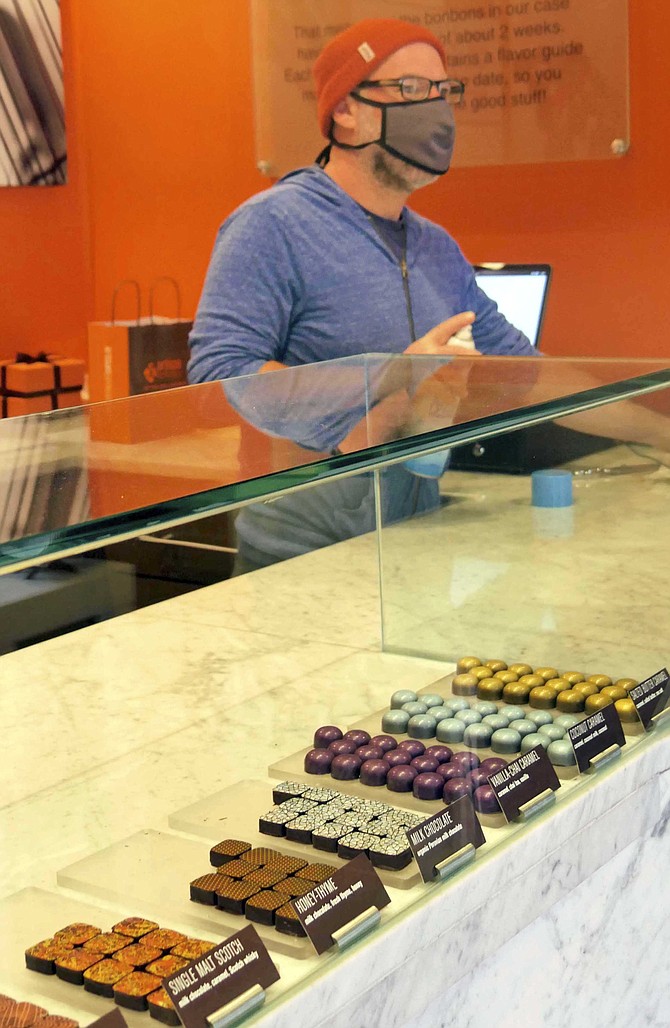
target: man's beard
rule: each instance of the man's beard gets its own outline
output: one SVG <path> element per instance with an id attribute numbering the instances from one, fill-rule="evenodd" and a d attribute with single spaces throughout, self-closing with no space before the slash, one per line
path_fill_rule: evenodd
<path id="1" fill-rule="evenodd" d="M 389 154 L 375 144 L 372 156 L 372 172 L 379 185 L 394 191 L 404 193 L 410 193 L 435 181 L 441 176 L 424 171 L 409 164 L 405 161 Z"/>

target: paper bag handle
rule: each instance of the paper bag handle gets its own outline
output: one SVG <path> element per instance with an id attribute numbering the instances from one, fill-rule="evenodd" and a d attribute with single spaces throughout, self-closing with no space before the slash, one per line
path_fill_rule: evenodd
<path id="1" fill-rule="evenodd" d="M 154 299 L 156 288 L 159 283 L 166 282 L 170 283 L 173 287 L 175 292 L 177 303 L 177 310 L 176 321 L 181 320 L 181 294 L 179 285 L 176 279 L 170 276 L 161 276 L 154 280 L 149 289 L 149 314 L 150 320 L 153 324 L 154 318 Z"/>
<path id="2" fill-rule="evenodd" d="M 111 324 L 114 325 L 116 321 L 116 305 L 118 294 L 124 285 L 132 285 L 134 289 L 136 300 L 136 323 L 139 324 L 141 316 L 141 295 L 140 286 L 137 280 L 129 279 L 125 279 L 118 283 L 113 291 L 111 317 Z"/>

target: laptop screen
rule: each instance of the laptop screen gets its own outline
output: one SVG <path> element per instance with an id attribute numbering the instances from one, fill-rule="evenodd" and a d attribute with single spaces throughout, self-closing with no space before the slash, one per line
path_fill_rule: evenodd
<path id="1" fill-rule="evenodd" d="M 533 346 L 538 347 L 551 275 L 551 267 L 547 264 L 491 264 L 493 265 L 474 265 L 475 276 L 478 286 L 494 301 L 505 318 L 527 336 Z"/>

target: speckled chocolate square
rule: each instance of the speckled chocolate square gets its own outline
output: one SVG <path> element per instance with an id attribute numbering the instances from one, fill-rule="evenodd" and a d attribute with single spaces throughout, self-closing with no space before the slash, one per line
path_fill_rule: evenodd
<path id="1" fill-rule="evenodd" d="M 112 932 L 131 937 L 136 940 L 144 936 L 150 932 L 159 928 L 158 923 L 145 919 L 137 917 L 128 917 L 112 926 Z"/>
<path id="2" fill-rule="evenodd" d="M 53 938 L 44 940 L 28 948 L 25 952 L 26 968 L 45 974 L 55 974 L 55 958 L 73 949 L 72 945 L 64 941 Z"/>
<path id="3" fill-rule="evenodd" d="M 188 961 L 186 959 L 179 957 L 172 953 L 163 956 L 147 965 L 146 972 L 157 975 L 162 979 L 171 975 L 183 967 L 187 965 Z"/>
<path id="4" fill-rule="evenodd" d="M 95 926 L 84 923 L 73 923 L 54 933 L 54 938 L 68 943 L 73 946 L 80 946 L 91 939 L 95 936 L 101 934 L 101 929 Z"/>
<path id="5" fill-rule="evenodd" d="M 128 974 L 134 972 L 135 968 L 129 965 L 110 958 L 105 958 L 84 971 L 83 978 L 86 991 L 109 998 L 113 998 L 113 987 Z"/>
<path id="6" fill-rule="evenodd" d="M 331 815 L 337 816 L 338 813 L 344 811 L 351 811 L 356 805 L 356 801 L 354 797 L 350 797 L 343 794 L 321 805 L 321 812 L 328 815 L 331 820 Z"/>
<path id="7" fill-rule="evenodd" d="M 210 849 L 210 861 L 211 865 L 216 867 L 221 866 L 228 861 L 239 858 L 251 849 L 250 843 L 240 840 L 227 839 L 220 842 Z"/>
<path id="8" fill-rule="evenodd" d="M 123 963 L 131 965 L 136 969 L 140 969 L 146 966 L 150 962 L 159 958 L 163 952 L 161 948 L 149 946 L 142 942 L 131 944 L 120 950 L 112 954 L 112 959 L 118 960 Z"/>
<path id="9" fill-rule="evenodd" d="M 84 943 L 83 948 L 85 950 L 107 956 L 127 946 L 128 944 L 128 937 L 114 932 L 106 932 L 98 935 Z"/>
<path id="10" fill-rule="evenodd" d="M 154 946 L 160 948 L 164 951 L 168 951 L 181 942 L 185 941 L 186 937 L 183 933 L 169 929 L 160 929 L 160 927 L 142 938 L 143 943 L 148 946 Z"/>
<path id="11" fill-rule="evenodd" d="M 151 1016 L 162 1023 L 177 1027 L 180 1023 L 179 1018 L 169 995 L 163 987 L 161 987 L 147 996 L 147 1004 Z"/>
<path id="12" fill-rule="evenodd" d="M 348 813 L 341 815 L 338 821 L 347 826 L 352 830 L 357 830 L 364 827 L 369 821 L 373 819 L 373 814 L 362 811 L 355 810 Z"/>
<path id="13" fill-rule="evenodd" d="M 83 972 L 101 960 L 101 954 L 77 948 L 63 954 L 55 959 L 56 976 L 72 984 L 83 985 Z"/>
<path id="14" fill-rule="evenodd" d="M 183 957 L 189 961 L 196 959 L 213 948 L 217 944 L 204 940 L 188 938 L 183 942 L 178 944 L 172 948 L 171 953 L 177 956 Z"/>
<path id="15" fill-rule="evenodd" d="M 118 1005 L 135 1010 L 147 1010 L 147 996 L 161 987 L 161 980 L 158 976 L 136 970 L 121 980 L 114 988 L 114 1000 Z"/>

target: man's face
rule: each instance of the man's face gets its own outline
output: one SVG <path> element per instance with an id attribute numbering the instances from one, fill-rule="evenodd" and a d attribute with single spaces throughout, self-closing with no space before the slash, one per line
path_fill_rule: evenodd
<path id="1" fill-rule="evenodd" d="M 427 43 L 413 43 L 398 50 L 389 57 L 370 75 L 370 79 L 398 79 L 408 76 L 420 76 L 433 80 L 446 79 L 446 72 L 439 53 Z M 414 167 L 400 158 L 390 155 L 379 146 L 374 145 L 362 151 L 363 159 L 367 161 L 371 174 L 380 185 L 401 192 L 412 192 L 437 180 L 438 176 Z M 353 100 L 358 121 L 356 135 L 359 142 L 380 137 L 382 112 L 376 108 L 359 102 Z M 381 103 L 390 103 L 403 101 L 398 87 L 367 87 L 360 91 L 364 96 Z"/>

